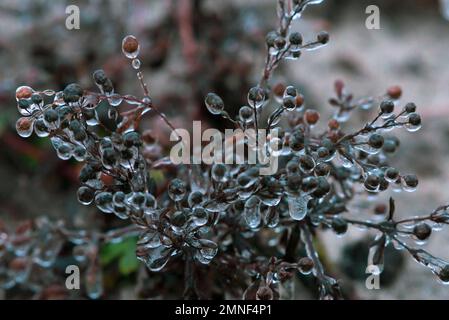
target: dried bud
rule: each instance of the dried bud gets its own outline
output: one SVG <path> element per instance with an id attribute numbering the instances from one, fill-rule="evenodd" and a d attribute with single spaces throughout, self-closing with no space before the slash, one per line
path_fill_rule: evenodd
<path id="1" fill-rule="evenodd" d="M 422 125 L 421 124 L 421 116 L 419 114 L 415 113 L 411 113 L 409 116 L 408 121 L 411 125 L 416 126 Z"/>
<path id="2" fill-rule="evenodd" d="M 412 103 L 407 103 L 404 109 L 405 109 L 406 112 L 410 114 L 410 113 L 414 113 L 415 112 L 417 108 L 415 103 L 411 102 Z"/>
<path id="3" fill-rule="evenodd" d="M 302 257 L 298 262 L 298 270 L 303 274 L 309 274 L 312 270 L 314 268 L 314 264 L 312 260 L 308 257 Z"/>
<path id="4" fill-rule="evenodd" d="M 318 111 L 309 109 L 305 112 L 304 117 L 305 121 L 310 125 L 314 125 L 319 121 L 320 115 Z"/>
<path id="5" fill-rule="evenodd" d="M 339 122 L 335 119 L 331 119 L 330 121 L 329 119 L 328 126 L 330 130 L 338 130 L 340 126 Z"/>
<path id="6" fill-rule="evenodd" d="M 422 241 L 423 241 L 429 238 L 431 234 L 432 230 L 432 228 L 426 223 L 419 223 L 414 227 L 413 232 L 414 236 L 418 239 Z"/>
<path id="7" fill-rule="evenodd" d="M 394 102 L 390 100 L 387 100 L 382 102 L 380 108 L 382 113 L 385 114 L 389 114 L 393 112 L 394 110 Z"/>
<path id="8" fill-rule="evenodd" d="M 335 217 L 332 221 L 332 223 L 331 225 L 333 230 L 339 235 L 345 234 L 347 231 L 348 227 L 348 223 L 343 219 L 339 217 Z"/>
<path id="9" fill-rule="evenodd" d="M 328 32 L 325 31 L 321 31 L 317 36 L 317 41 L 322 44 L 326 44 L 328 43 L 330 38 Z"/>
<path id="10" fill-rule="evenodd" d="M 374 133 L 369 138 L 368 142 L 369 146 L 375 149 L 381 149 L 384 143 L 384 139 L 382 135 Z"/>
<path id="11" fill-rule="evenodd" d="M 390 98 L 397 100 L 398 99 L 402 96 L 402 88 L 399 86 L 393 86 L 388 89 L 387 94 Z"/>
<path id="12" fill-rule="evenodd" d="M 387 211 L 387 205 L 383 204 L 377 204 L 374 209 L 374 213 L 377 215 L 384 215 Z"/>
<path id="13" fill-rule="evenodd" d="M 302 45 L 303 41 L 302 35 L 298 32 L 294 32 L 290 34 L 289 38 L 289 42 L 293 45 Z"/>

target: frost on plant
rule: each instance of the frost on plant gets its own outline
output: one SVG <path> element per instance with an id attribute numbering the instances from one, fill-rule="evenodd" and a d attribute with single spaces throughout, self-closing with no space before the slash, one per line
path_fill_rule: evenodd
<path id="1" fill-rule="evenodd" d="M 318 112 L 308 108 L 299 88 L 271 84 L 271 76 L 282 60 L 299 60 L 301 56 L 326 45 L 330 40 L 327 32 L 319 32 L 313 41 L 304 41 L 301 33 L 289 31 L 293 21 L 299 19 L 308 5 L 321 4 L 323 0 L 278 0 L 279 27 L 266 35 L 266 58 L 260 81 L 248 90 L 247 100 L 234 119 L 226 110 L 226 102 L 213 92 L 205 96 L 205 106 L 213 115 L 222 117 L 238 129 L 269 130 L 266 141 L 246 140 L 245 149 L 274 155 L 280 163 L 278 170 L 270 175 L 259 175 L 259 164 L 200 164 L 174 165 L 148 131 L 139 132 L 139 122 L 146 113 L 156 113 L 171 130 L 176 129 L 165 114 L 160 111 L 141 70 L 139 40 L 130 34 L 123 39 L 122 51 L 135 70 L 144 95 L 137 97 L 116 92 L 111 79 L 100 69 L 92 74 L 99 92 L 88 91 L 75 84 L 69 84 L 63 91 L 37 90 L 23 85 L 16 90 L 17 109 L 21 115 L 16 124 L 18 135 L 27 138 L 33 134 L 50 139 L 58 157 L 64 160 L 75 159 L 83 164 L 77 196 L 81 204 L 95 206 L 105 214 L 129 221 L 128 227 L 103 234 L 92 234 L 68 230 L 61 224 L 39 221 L 15 234 L 6 233 L 2 245 L 17 256 L 7 274 L 2 275 L 2 285 L 7 288 L 27 279 L 32 264 L 50 266 L 61 249 L 64 240 L 76 244 L 73 254 L 79 261 L 89 261 L 87 281 L 91 298 L 101 297 L 101 277 L 97 251 L 99 242 L 119 241 L 126 235 L 138 235 L 136 256 L 150 271 L 164 273 L 172 261 L 181 261 L 185 267 L 185 298 L 206 298 L 198 288 L 198 269 L 205 269 L 217 283 L 235 282 L 235 289 L 223 284 L 222 288 L 231 295 L 250 299 L 280 299 L 297 272 L 314 277 L 319 299 L 343 299 L 338 280 L 330 276 L 321 260 L 314 239 L 321 230 L 330 228 L 338 235 L 343 235 L 351 225 L 360 226 L 376 231 L 377 235 L 371 244 L 368 264 L 383 269 L 385 247 L 391 243 L 399 250 L 405 250 L 419 263 L 427 267 L 444 283 L 449 283 L 449 264 L 413 244 L 427 240 L 436 229 L 449 222 L 449 208 L 444 206 L 425 216 L 399 220 L 395 218 L 395 204 L 392 198 L 381 221 L 359 220 L 355 212 L 350 212 L 349 205 L 367 194 L 371 197 L 389 189 L 413 192 L 419 183 L 417 177 L 389 165 L 389 156 L 399 148 L 399 141 L 393 134 L 394 130 L 418 131 L 422 124 L 415 103 L 400 104 L 401 88 L 393 87 L 377 97 L 357 98 L 348 91 L 342 81 L 335 81 L 335 95 L 328 101 L 335 114 L 327 122 L 324 130 L 318 130 L 317 123 L 322 120 Z M 341 126 L 357 109 L 378 109 L 376 117 L 354 130 L 343 130 Z M 151 174 L 153 170 L 166 170 L 169 180 L 163 192 L 156 192 Z M 270 101 L 277 105 L 266 121 L 262 121 L 261 113 Z M 120 111 L 123 104 L 134 106 L 130 111 Z M 156 158 L 151 150 L 160 150 Z M 35 245 L 40 240 L 46 245 Z"/>

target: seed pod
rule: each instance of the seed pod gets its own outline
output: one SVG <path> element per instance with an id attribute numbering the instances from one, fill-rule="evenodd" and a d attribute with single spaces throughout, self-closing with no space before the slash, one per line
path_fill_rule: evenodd
<path id="1" fill-rule="evenodd" d="M 406 113 L 411 114 L 409 113 L 413 113 L 415 112 L 417 108 L 415 103 L 411 102 L 412 103 L 407 103 L 404 109 L 405 109 Z"/>
<path id="2" fill-rule="evenodd" d="M 339 217 L 335 217 L 332 221 L 332 223 L 331 225 L 333 230 L 339 235 L 345 234 L 347 232 L 348 228 L 348 223 L 343 219 Z"/>
<path id="3" fill-rule="evenodd" d="M 321 31 L 317 36 L 317 41 L 322 44 L 323 44 L 323 45 L 328 43 L 330 38 L 329 35 L 329 33 L 325 31 Z"/>
<path id="4" fill-rule="evenodd" d="M 432 228 L 426 223 L 420 223 L 416 225 L 413 230 L 413 235 L 418 239 L 422 241 L 426 240 L 430 237 L 432 230 Z"/>
<path id="5" fill-rule="evenodd" d="M 394 102 L 390 100 L 386 100 L 382 102 L 380 106 L 381 112 L 384 114 L 389 114 L 393 112 L 394 110 Z"/>
<path id="6" fill-rule="evenodd" d="M 415 113 L 411 113 L 409 116 L 408 121 L 411 125 L 416 126 L 422 125 L 421 124 L 421 116 L 419 114 Z"/>
<path id="7" fill-rule="evenodd" d="M 390 98 L 397 100 L 398 99 L 402 96 L 402 88 L 399 86 L 393 86 L 388 89 L 387 94 Z"/>
<path id="8" fill-rule="evenodd" d="M 298 262 L 298 269 L 301 273 L 306 275 L 311 273 L 314 267 L 314 265 L 313 260 L 307 257 L 302 257 Z"/>
<path id="9" fill-rule="evenodd" d="M 179 179 L 173 179 L 169 185 L 168 190 L 168 194 L 173 201 L 179 201 L 183 199 L 186 193 L 186 186 L 185 182 Z"/>
<path id="10" fill-rule="evenodd" d="M 302 45 L 303 41 L 303 39 L 302 35 L 298 32 L 292 32 L 289 37 L 289 42 L 293 45 Z"/>
<path id="11" fill-rule="evenodd" d="M 320 116 L 319 112 L 315 110 L 310 110 L 310 109 L 306 111 L 304 115 L 304 120 L 305 120 L 307 124 L 311 125 L 315 125 L 319 120 Z"/>
<path id="12" fill-rule="evenodd" d="M 381 149 L 384 143 L 384 139 L 382 135 L 374 133 L 369 138 L 368 142 L 369 146 L 375 149 Z"/>
<path id="13" fill-rule="evenodd" d="M 403 177 L 403 180 L 406 185 L 407 186 L 412 188 L 416 188 L 418 184 L 418 179 L 416 175 L 407 175 Z"/>
<path id="14" fill-rule="evenodd" d="M 208 93 L 205 99 L 205 104 L 210 113 L 217 115 L 221 113 L 224 109 L 224 103 L 223 101 L 217 94 L 213 93 Z"/>

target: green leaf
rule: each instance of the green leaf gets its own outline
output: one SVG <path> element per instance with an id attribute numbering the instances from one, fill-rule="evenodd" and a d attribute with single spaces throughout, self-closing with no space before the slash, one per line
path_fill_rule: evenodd
<path id="1" fill-rule="evenodd" d="M 134 272 L 138 269 L 140 263 L 136 257 L 135 252 L 135 250 L 131 251 L 129 251 L 119 259 L 119 269 L 120 273 L 124 275 L 128 275 Z"/>
<path id="2" fill-rule="evenodd" d="M 100 260 L 102 265 L 105 266 L 109 265 L 114 262 L 118 261 L 119 265 L 119 270 L 121 274 L 126 275 L 136 271 L 139 265 L 139 262 L 135 256 L 137 237 L 129 237 L 118 243 L 110 243 L 105 245 L 101 248 L 100 255 Z"/>

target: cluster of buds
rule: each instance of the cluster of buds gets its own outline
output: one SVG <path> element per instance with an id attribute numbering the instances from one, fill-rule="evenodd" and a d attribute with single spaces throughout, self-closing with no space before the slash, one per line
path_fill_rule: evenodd
<path id="1" fill-rule="evenodd" d="M 338 282 L 326 273 L 314 245 L 313 237 L 319 229 L 332 228 L 338 236 L 346 233 L 349 225 L 358 225 L 377 230 L 379 234 L 371 247 L 369 263 L 382 267 L 384 248 L 392 241 L 398 249 L 405 249 L 420 263 L 429 267 L 444 282 L 448 281 L 448 266 L 446 262 L 408 244 L 404 237 L 420 242 L 427 239 L 432 231 L 449 222 L 446 208 L 440 208 L 429 216 L 399 221 L 394 220 L 394 201 L 390 202 L 389 212 L 385 210 L 382 221 L 358 220 L 347 217 L 348 205 L 364 195 L 371 199 L 390 188 L 396 191 L 415 191 L 419 182 L 415 175 L 405 174 L 388 164 L 388 157 L 399 148 L 399 141 L 390 131 L 401 128 L 414 133 L 421 127 L 421 118 L 414 103 L 408 103 L 401 107 L 400 100 L 402 89 L 392 86 L 385 95 L 356 100 L 340 80 L 335 83 L 336 97 L 328 101 L 336 111 L 323 130 L 319 130 L 320 114 L 315 110 L 307 108 L 304 97 L 296 87 L 279 85 L 270 86 L 269 79 L 280 61 L 299 57 L 302 51 L 316 49 L 329 41 L 328 33 L 320 32 L 316 41 L 304 44 L 300 33 L 289 33 L 291 21 L 299 17 L 308 5 L 321 3 L 322 0 L 279 0 L 280 28 L 267 34 L 267 58 L 260 82 L 248 91 L 247 105 L 241 107 L 235 119 L 228 114 L 224 100 L 213 92 L 205 96 L 205 106 L 214 115 L 223 117 L 240 129 L 268 130 L 266 142 L 245 140 L 245 148 L 258 154 L 267 154 L 277 159 L 281 166 L 272 174 L 260 176 L 260 165 L 245 161 L 239 164 L 195 164 L 174 166 L 162 153 L 162 148 L 149 133 L 138 134 L 139 119 L 147 112 L 154 112 L 173 130 L 173 125 L 153 103 L 140 68 L 140 44 L 134 36 L 124 37 L 121 50 L 131 62 L 144 93 L 142 98 L 115 93 L 110 79 L 99 69 L 92 77 L 101 92 L 97 93 L 81 89 L 78 84 L 71 84 L 62 91 L 35 91 L 29 87 L 19 87 L 16 92 L 19 112 L 24 116 L 17 121 L 17 132 L 23 137 L 29 137 L 33 131 L 40 137 L 49 136 L 58 156 L 65 161 L 72 157 L 85 164 L 80 173 L 81 186 L 78 191 L 78 199 L 83 205 L 95 204 L 104 214 L 115 214 L 118 218 L 131 221 L 140 232 L 137 247 L 137 256 L 152 271 L 161 271 L 171 259 L 184 259 L 186 266 L 186 292 L 195 291 L 193 269 L 198 263 L 216 271 L 216 277 L 224 276 L 219 271 L 225 265 L 243 270 L 243 281 L 251 283 L 244 293 L 245 298 L 270 299 L 279 298 L 279 286 L 289 281 L 295 271 L 316 277 L 320 299 L 337 299 L 342 297 Z M 341 127 L 353 110 L 379 109 L 373 119 L 358 130 L 347 132 Z M 167 169 L 168 183 L 164 192 L 157 193 L 150 172 L 176 167 L 175 175 Z M 260 115 L 272 102 L 276 105 L 266 122 L 262 122 Z M 300 257 L 296 250 L 300 243 L 306 251 L 307 257 Z M 121 104 L 133 105 L 133 110 L 120 111 Z M 271 238 L 265 244 L 261 235 Z"/>

